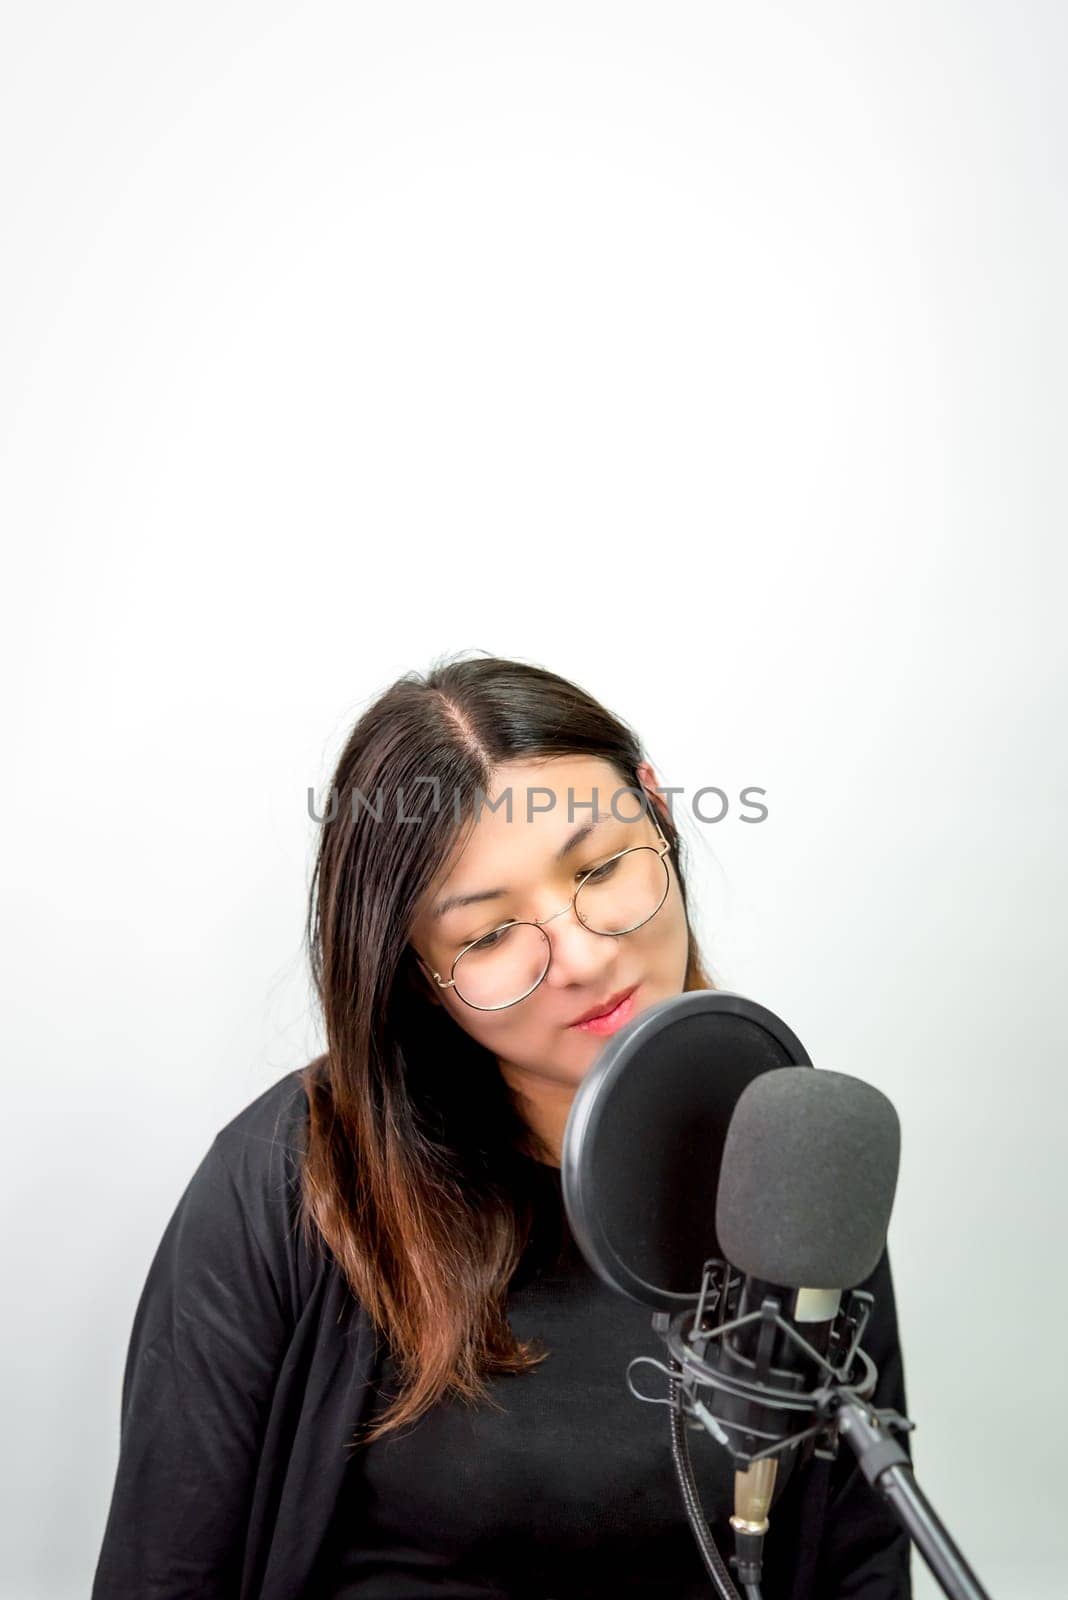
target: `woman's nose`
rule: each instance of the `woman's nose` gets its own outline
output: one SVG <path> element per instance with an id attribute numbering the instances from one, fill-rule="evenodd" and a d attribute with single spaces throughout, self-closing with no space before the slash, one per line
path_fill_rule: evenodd
<path id="1" fill-rule="evenodd" d="M 543 931 L 550 942 L 551 958 L 544 982 L 554 987 L 566 987 L 575 983 L 588 982 L 604 969 L 607 960 L 611 958 L 611 948 L 614 942 L 610 937 L 593 933 L 580 922 L 572 905 L 564 914 L 556 914 L 543 924 Z"/>

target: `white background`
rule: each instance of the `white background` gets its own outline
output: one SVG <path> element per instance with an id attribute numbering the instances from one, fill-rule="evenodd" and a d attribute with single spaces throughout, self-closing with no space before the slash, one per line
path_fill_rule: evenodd
<path id="1" fill-rule="evenodd" d="M 307 812 L 357 714 L 400 673 L 469 646 L 538 662 L 577 680 L 638 728 L 664 784 L 767 789 L 765 824 L 684 822 L 706 948 L 722 984 L 770 1005 L 799 1034 L 816 1064 L 868 1077 L 897 1104 L 904 1155 L 891 1238 L 919 1480 L 993 1596 L 1024 1600 L 1064 1593 L 1065 1397 L 1063 1317 L 1065 722 L 1066 19 L 1057 4 L 560 4 L 186 4 L 8 5 L 0 54 L 4 354 L 0 393 L 5 541 L 6 1266 L 3 1595 L 13 1600 L 75 1600 L 91 1583 L 116 1465 L 121 1372 L 135 1304 L 165 1221 L 219 1125 L 320 1046 L 300 941 L 315 830 Z M 915 1556 L 917 1595 L 937 1592 Z"/>

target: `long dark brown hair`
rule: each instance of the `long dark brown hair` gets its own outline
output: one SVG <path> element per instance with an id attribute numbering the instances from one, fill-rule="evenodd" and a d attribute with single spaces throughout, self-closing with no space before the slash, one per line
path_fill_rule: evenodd
<path id="1" fill-rule="evenodd" d="M 643 750 L 632 729 L 576 685 L 537 665 L 465 652 L 399 678 L 359 717 L 338 761 L 322 823 L 305 928 L 309 962 L 325 1028 L 327 1051 L 302 1070 L 310 1113 L 301 1177 L 302 1222 L 309 1245 L 326 1246 L 388 1345 L 401 1378 L 401 1390 L 361 1443 L 413 1422 L 447 1392 L 471 1402 L 487 1400 L 486 1374 L 526 1372 L 546 1357 L 535 1341 L 517 1341 L 505 1316 L 508 1287 L 529 1239 L 532 1213 L 524 1175 L 537 1146 L 492 1053 L 468 1035 L 430 994 L 407 939 L 418 905 L 489 794 L 493 771 L 503 761 L 557 757 L 601 757 L 638 793 Z M 685 990 L 717 987 L 704 969 L 687 909 L 689 937 Z M 672 819 L 659 816 L 686 907 L 682 842 Z"/>

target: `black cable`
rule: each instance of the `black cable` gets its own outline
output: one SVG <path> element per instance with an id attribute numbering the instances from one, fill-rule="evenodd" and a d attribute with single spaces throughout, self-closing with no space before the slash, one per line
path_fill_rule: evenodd
<path id="1" fill-rule="evenodd" d="M 668 1384 L 670 1403 L 669 1413 L 672 1453 L 688 1519 L 703 1559 L 722 1600 L 742 1600 L 721 1557 L 704 1517 L 696 1491 L 683 1415 L 678 1402 L 680 1365 L 673 1356 L 669 1356 L 670 1374 Z M 746 1600 L 761 1600 L 759 1589 L 747 1585 Z"/>

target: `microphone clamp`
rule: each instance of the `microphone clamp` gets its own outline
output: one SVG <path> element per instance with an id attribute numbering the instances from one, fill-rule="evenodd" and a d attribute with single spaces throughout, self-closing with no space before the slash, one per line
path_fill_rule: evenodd
<path id="1" fill-rule="evenodd" d="M 739 1470 L 806 1445 L 802 1460 L 812 1456 L 834 1460 L 838 1449 L 837 1412 L 847 1401 L 860 1406 L 885 1429 L 909 1430 L 915 1425 L 895 1411 L 866 1405 L 877 1384 L 878 1370 L 860 1344 L 874 1301 L 868 1291 L 850 1290 L 833 1323 L 827 1357 L 817 1351 L 782 1314 L 781 1301 L 769 1293 L 759 1308 L 740 1317 L 732 1315 L 743 1280 L 721 1258 L 706 1260 L 697 1308 L 675 1314 L 654 1313 L 653 1326 L 665 1341 L 674 1364 L 668 1368 L 651 1356 L 636 1357 L 627 1367 L 627 1386 L 634 1397 L 649 1403 L 673 1403 L 638 1391 L 631 1380 L 631 1369 L 646 1362 L 677 1383 L 679 1407 L 692 1426 L 703 1428 L 728 1450 Z M 778 1335 L 794 1348 L 823 1381 L 806 1390 L 803 1375 L 772 1363 Z M 726 1336 L 752 1328 L 757 1352 L 750 1360 Z M 701 1398 L 700 1390 L 712 1390 L 724 1397 L 713 1413 Z M 852 1374 L 856 1360 L 861 1364 L 860 1374 Z M 708 1318 L 718 1312 L 718 1321 L 711 1326 Z"/>

